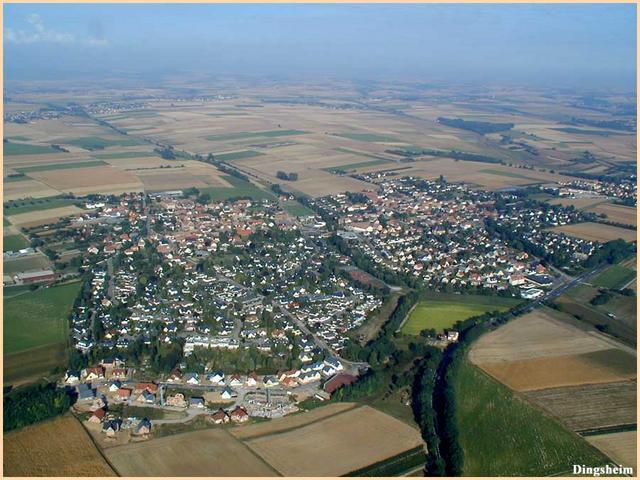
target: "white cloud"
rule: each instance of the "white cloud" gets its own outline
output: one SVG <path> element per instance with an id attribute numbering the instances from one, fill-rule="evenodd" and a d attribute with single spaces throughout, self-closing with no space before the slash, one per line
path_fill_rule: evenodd
<path id="1" fill-rule="evenodd" d="M 17 44 L 52 43 L 63 44 L 77 43 L 100 47 L 108 45 L 108 41 L 104 38 L 90 35 L 86 37 L 78 37 L 71 33 L 54 31 L 46 27 L 41 16 L 37 14 L 29 14 L 24 18 L 31 28 L 27 29 L 20 29 L 6 28 L 4 32 L 4 40 L 10 43 Z"/>

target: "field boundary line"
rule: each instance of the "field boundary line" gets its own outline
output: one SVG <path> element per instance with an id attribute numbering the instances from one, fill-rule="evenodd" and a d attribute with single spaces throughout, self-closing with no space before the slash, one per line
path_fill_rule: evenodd
<path id="1" fill-rule="evenodd" d="M 250 436 L 242 438 L 237 438 L 237 440 L 244 442 L 253 440 L 269 436 L 280 435 L 278 434 L 289 433 L 295 430 L 303 428 L 323 421 L 332 418 L 339 416 L 342 414 L 350 412 L 354 410 L 366 407 L 368 405 L 360 404 L 355 404 L 350 407 L 346 409 L 324 417 L 317 419 L 311 421 L 307 423 L 292 427 L 290 427 L 277 431 Z M 234 435 L 230 433 L 230 435 Z"/>

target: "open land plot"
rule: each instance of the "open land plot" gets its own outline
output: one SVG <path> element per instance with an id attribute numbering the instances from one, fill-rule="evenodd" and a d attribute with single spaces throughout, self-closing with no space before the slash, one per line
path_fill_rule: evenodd
<path id="1" fill-rule="evenodd" d="M 51 267 L 51 262 L 44 254 L 36 253 L 36 254 L 3 261 L 3 273 L 6 275 L 13 275 L 20 272 L 26 272 L 34 270 L 46 269 Z"/>
<path id="2" fill-rule="evenodd" d="M 246 440 L 291 430 L 297 428 L 319 421 L 345 411 L 353 409 L 359 406 L 357 403 L 341 402 L 329 404 L 309 411 L 294 414 L 272 420 L 268 422 L 257 423 L 250 425 L 245 425 L 232 428 L 228 431 L 235 437 L 242 440 Z"/>
<path id="3" fill-rule="evenodd" d="M 407 320 L 402 327 L 402 333 L 413 335 L 418 335 L 423 329 L 434 329 L 439 333 L 451 328 L 459 321 L 465 320 L 471 317 L 481 315 L 489 311 L 504 311 L 508 310 L 509 306 L 503 304 L 497 299 L 493 304 L 487 303 L 478 303 L 461 297 L 458 301 L 449 301 L 432 299 L 420 301 L 411 312 Z"/>
<path id="4" fill-rule="evenodd" d="M 283 204 L 283 207 L 286 212 L 293 216 L 302 217 L 307 216 L 311 216 L 315 215 L 314 211 L 296 201 L 288 201 Z"/>
<path id="5" fill-rule="evenodd" d="M 25 143 L 5 142 L 3 145 L 3 154 L 7 156 L 27 155 L 50 154 L 60 153 L 60 151 L 53 148 L 49 145 L 41 145 Z"/>
<path id="6" fill-rule="evenodd" d="M 608 459 L 579 436 L 567 430 L 554 419 L 531 405 L 469 363 L 464 361 L 456 369 L 453 384 L 456 394 L 456 420 L 460 434 L 459 440 L 464 453 L 463 475 L 468 476 L 543 476 L 571 472 L 573 464 L 604 465 Z"/>
<path id="7" fill-rule="evenodd" d="M 609 221 L 627 225 L 637 226 L 637 208 L 609 203 L 601 203 L 585 210 L 599 214 L 606 214 L 606 220 Z"/>
<path id="8" fill-rule="evenodd" d="M 49 344 L 10 354 L 4 354 L 3 359 L 3 379 L 4 385 L 9 385 L 17 386 L 22 384 L 34 382 L 50 374 L 57 369 L 63 368 L 68 366 L 66 342 Z"/>
<path id="9" fill-rule="evenodd" d="M 79 147 L 85 150 L 101 150 L 107 147 L 117 146 L 121 146 L 123 147 L 140 145 L 144 143 L 137 139 L 122 135 L 123 136 L 115 136 L 107 137 L 93 136 L 65 139 L 61 140 L 61 143 L 65 145 L 71 145 Z"/>
<path id="10" fill-rule="evenodd" d="M 448 182 L 459 182 L 490 189 L 499 189 L 536 183 L 554 183 L 569 178 L 560 175 L 521 169 L 500 165 L 493 165 L 489 166 L 485 163 L 480 162 L 460 161 L 444 158 L 427 158 L 406 164 L 411 168 L 399 171 L 398 175 L 415 175 L 430 180 L 436 180 L 441 174 Z M 382 168 L 389 168 L 385 165 L 365 170 L 374 172 Z"/>
<path id="11" fill-rule="evenodd" d="M 75 299 L 80 289 L 80 283 L 76 282 L 42 289 L 11 298 L 3 300 L 4 310 L 3 322 L 4 328 L 4 355 L 9 354 L 48 344 L 54 344 L 66 341 L 68 317 Z"/>
<path id="12" fill-rule="evenodd" d="M 483 335 L 474 345 L 469 354 L 469 359 L 493 377 L 515 390 L 522 391 L 594 383 L 629 380 L 637 377 L 635 351 L 595 331 L 585 331 L 557 319 L 566 315 L 548 310 L 537 310 L 533 312 L 513 320 L 490 333 Z"/>
<path id="13" fill-rule="evenodd" d="M 3 195 L 4 201 L 21 199 L 26 198 L 41 198 L 54 196 L 63 193 L 58 190 L 54 189 L 44 183 L 31 179 L 19 182 L 11 182 L 3 184 Z"/>
<path id="14" fill-rule="evenodd" d="M 8 251 L 17 251 L 21 249 L 25 248 L 29 246 L 29 241 L 21 234 L 15 234 L 13 235 L 7 235 L 3 236 L 3 252 Z"/>
<path id="15" fill-rule="evenodd" d="M 99 193 L 105 190 L 123 188 L 130 186 L 142 187 L 139 180 L 132 174 L 111 166 L 97 166 L 74 169 L 34 172 L 29 174 L 34 178 L 56 189 L 79 194 L 83 194 L 91 192 Z"/>
<path id="16" fill-rule="evenodd" d="M 573 205 L 577 209 L 588 209 L 595 206 L 606 202 L 608 198 L 597 196 L 599 197 L 581 198 L 560 198 L 554 197 L 547 202 L 553 205 L 559 205 L 566 206 Z"/>
<path id="17" fill-rule="evenodd" d="M 539 406 L 557 418 L 569 428 L 576 432 L 592 430 L 621 425 L 630 425 L 636 423 L 637 385 L 636 381 L 627 381 L 585 385 L 538 390 L 526 393 L 526 398 Z"/>
<path id="18" fill-rule="evenodd" d="M 268 191 L 260 189 L 252 183 L 235 177 L 225 175 L 221 178 L 231 186 L 220 186 L 201 188 L 200 191 L 203 194 L 208 194 L 212 201 L 220 201 L 236 197 L 248 197 L 257 201 L 265 199 L 268 200 L 273 200 L 275 197 Z"/>
<path id="19" fill-rule="evenodd" d="M 126 159 L 138 158 L 151 157 L 156 156 L 155 152 L 151 151 L 143 151 L 138 150 L 134 151 L 123 151 L 103 153 L 95 153 L 91 154 L 92 157 L 103 160 Z"/>
<path id="20" fill-rule="evenodd" d="M 634 474 L 637 474 L 637 431 L 629 431 L 597 435 L 585 437 L 588 442 L 603 452 L 616 462 L 624 466 L 631 467 L 634 469 Z"/>
<path id="21" fill-rule="evenodd" d="M 58 197 L 47 197 L 49 198 L 29 199 L 25 199 L 14 201 L 6 201 L 4 204 L 4 215 L 8 216 L 12 216 L 46 210 L 59 208 L 71 205 L 78 202 L 78 200 Z"/>
<path id="22" fill-rule="evenodd" d="M 637 378 L 636 357 L 626 351 L 614 349 L 610 349 L 581 354 L 546 357 L 506 362 L 485 363 L 477 364 L 480 368 L 502 383 L 517 391 L 527 391 L 541 389 L 597 383 L 629 380 Z"/>
<path id="23" fill-rule="evenodd" d="M 246 442 L 248 446 L 284 476 L 336 476 L 343 475 L 410 450 L 423 444 L 420 433 L 403 422 L 367 406 L 362 406 L 290 431 L 263 436 Z"/>
<path id="24" fill-rule="evenodd" d="M 77 419 L 69 414 L 46 421 L 15 431 L 4 434 L 3 444 L 4 448 L 3 463 L 4 475 L 25 477 L 32 476 L 64 476 L 68 477 L 83 476 L 116 476 L 113 471 L 97 449 L 90 438 Z"/>
<path id="25" fill-rule="evenodd" d="M 595 285 L 612 289 L 619 289 L 623 287 L 636 277 L 636 272 L 633 270 L 621 265 L 612 265 L 593 279 L 592 283 Z"/>
<path id="26" fill-rule="evenodd" d="M 241 442 L 222 429 L 208 429 L 174 435 L 105 449 L 104 453 L 120 476 L 277 476 L 275 471 Z"/>
<path id="27" fill-rule="evenodd" d="M 65 206 L 67 207 L 52 208 L 39 211 L 35 210 L 30 212 L 13 215 L 9 215 L 8 218 L 13 225 L 23 227 L 28 227 L 51 223 L 54 223 L 57 219 L 68 216 L 81 213 L 85 211 L 75 206 Z"/>
<path id="28" fill-rule="evenodd" d="M 577 355 L 602 350 L 606 350 L 618 347 L 617 343 L 595 332 L 583 331 L 559 320 L 563 318 L 563 314 L 546 309 L 538 309 L 530 313 L 512 320 L 494 331 L 484 335 L 476 341 L 469 355 L 470 360 L 475 364 L 479 364 L 534 359 L 541 357 L 548 357 L 570 355 Z"/>
<path id="29" fill-rule="evenodd" d="M 612 240 L 621 239 L 629 242 L 637 240 L 637 231 L 593 222 L 584 222 L 586 223 L 571 224 L 553 228 L 552 231 L 561 232 L 579 238 L 592 241 L 607 242 Z"/>
<path id="30" fill-rule="evenodd" d="M 90 160 L 88 161 L 75 162 L 63 163 L 58 163 L 56 164 L 50 163 L 42 165 L 36 165 L 25 167 L 13 168 L 22 173 L 28 173 L 41 171 L 60 170 L 99 166 L 107 164 L 100 160 Z"/>
<path id="31" fill-rule="evenodd" d="M 212 135 L 207 136 L 206 139 L 213 142 L 241 139 L 270 138 L 286 136 L 302 135 L 309 132 L 292 129 L 284 129 L 282 130 L 256 131 L 250 132 L 237 132 L 224 134 Z"/>

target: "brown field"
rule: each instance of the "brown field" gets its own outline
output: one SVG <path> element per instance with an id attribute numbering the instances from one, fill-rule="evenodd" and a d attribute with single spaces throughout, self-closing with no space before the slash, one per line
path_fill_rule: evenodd
<path id="1" fill-rule="evenodd" d="M 58 219 L 67 216 L 77 214 L 83 212 L 83 210 L 75 206 L 71 205 L 71 206 L 62 207 L 24 213 L 13 215 L 7 217 L 13 226 L 34 226 L 54 222 Z"/>
<path id="2" fill-rule="evenodd" d="M 564 206 L 573 205 L 577 209 L 587 209 L 594 206 L 604 203 L 607 201 L 606 197 L 594 197 L 590 198 L 553 198 L 547 202 L 554 205 L 560 205 Z"/>
<path id="3" fill-rule="evenodd" d="M 612 459 L 620 464 L 634 469 L 634 474 L 637 474 L 637 431 L 627 431 L 621 432 L 584 437 L 588 442 L 600 450 Z"/>
<path id="4" fill-rule="evenodd" d="M 23 180 L 25 181 L 3 183 L 3 197 L 5 201 L 11 200 L 15 200 L 30 197 L 35 198 L 39 198 L 59 195 L 62 192 L 35 180 Z"/>
<path id="5" fill-rule="evenodd" d="M 461 182 L 487 189 L 501 189 L 521 185 L 545 183 L 552 183 L 567 180 L 565 176 L 530 170 L 516 168 L 497 164 L 465 161 L 456 161 L 452 159 L 431 157 L 406 164 L 399 164 L 400 167 L 410 166 L 410 168 L 398 172 L 399 176 L 414 175 L 430 180 L 435 180 L 442 174 L 447 181 L 454 182 Z M 393 168 L 388 164 L 384 164 L 373 167 L 361 169 L 364 171 L 372 172 L 382 169 Z"/>
<path id="6" fill-rule="evenodd" d="M 637 212 L 636 208 L 608 203 L 602 203 L 586 210 L 599 214 L 606 214 L 607 216 L 606 220 L 617 223 L 636 226 L 637 224 Z"/>
<path id="7" fill-rule="evenodd" d="M 580 431 L 620 425 L 636 424 L 637 382 L 617 382 L 548 389 L 526 393 L 527 398 L 561 420 L 571 430 Z"/>
<path id="8" fill-rule="evenodd" d="M 636 358 L 630 354 L 621 350 L 612 349 L 576 355 L 556 356 L 506 362 L 484 363 L 477 365 L 483 370 L 512 389 L 518 391 L 525 391 L 586 384 L 629 380 L 637 378 L 636 363 Z"/>
<path id="9" fill-rule="evenodd" d="M 55 170 L 32 172 L 30 176 L 56 189 L 68 192 L 82 194 L 86 191 L 101 191 L 106 188 L 131 187 L 139 186 L 139 180 L 131 173 L 109 166 L 97 166 L 71 169 Z"/>
<path id="10" fill-rule="evenodd" d="M 286 432 L 263 436 L 246 442 L 248 446 L 284 476 L 339 476 L 394 456 L 423 444 L 420 433 L 403 422 L 367 406 L 363 406 Z"/>
<path id="11" fill-rule="evenodd" d="M 71 414 L 67 415 L 4 434 L 4 453 L 3 462 L 4 476 L 90 476 L 95 477 L 116 475 L 95 447 L 90 438 L 79 422 Z"/>
<path id="12" fill-rule="evenodd" d="M 507 362 L 557 356 L 578 355 L 595 351 L 611 349 L 619 345 L 608 338 L 595 332 L 586 332 L 560 321 L 567 317 L 563 314 L 547 309 L 538 309 L 533 312 L 515 319 L 502 326 L 496 330 L 483 336 L 476 341 L 469 354 L 470 360 L 476 364 L 482 364 L 498 362 Z"/>
<path id="13" fill-rule="evenodd" d="M 237 438 L 243 440 L 254 438 L 300 427 L 329 417 L 336 414 L 355 408 L 359 404 L 353 403 L 334 403 L 326 406 L 317 408 L 306 412 L 295 414 L 272 420 L 268 422 L 230 428 L 229 432 Z"/>
<path id="14" fill-rule="evenodd" d="M 633 230 L 597 223 L 589 222 L 562 226 L 553 228 L 552 230 L 583 239 L 593 241 L 605 242 L 618 239 L 622 239 L 626 241 L 636 241 L 637 237 L 637 232 Z"/>
<path id="15" fill-rule="evenodd" d="M 277 476 L 275 471 L 241 442 L 236 439 L 225 430 L 212 428 L 124 445 L 105 449 L 104 453 L 120 476 L 262 476 Z"/>
<path id="16" fill-rule="evenodd" d="M 512 321 L 494 331 L 484 335 L 475 343 L 469 354 L 470 360 L 490 375 L 515 390 L 525 391 L 593 383 L 621 381 L 637 378 L 635 351 L 594 330 L 583 330 L 569 324 L 571 318 L 564 314 L 548 309 L 539 309 Z"/>

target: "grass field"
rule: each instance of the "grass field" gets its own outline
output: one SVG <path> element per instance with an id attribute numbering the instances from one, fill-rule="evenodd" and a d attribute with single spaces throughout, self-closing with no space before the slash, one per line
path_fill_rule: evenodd
<path id="1" fill-rule="evenodd" d="M 242 151 L 226 153 L 218 154 L 215 155 L 215 159 L 218 161 L 229 161 L 246 158 L 249 158 L 264 155 L 261 153 L 249 150 L 245 150 L 247 151 Z"/>
<path id="2" fill-rule="evenodd" d="M 213 141 L 220 141 L 237 140 L 253 138 L 269 138 L 285 136 L 299 135 L 309 133 L 305 131 L 289 129 L 291 130 L 277 130 L 265 131 L 243 132 L 228 133 L 228 134 L 211 135 L 205 136 L 206 140 Z"/>
<path id="3" fill-rule="evenodd" d="M 286 202 L 283 207 L 285 211 L 291 215 L 300 217 L 301 216 L 314 216 L 314 211 L 296 201 L 292 201 L 290 202 Z"/>
<path id="4" fill-rule="evenodd" d="M 459 321 L 491 311 L 506 311 L 511 306 L 519 302 L 512 300 L 492 297 L 488 300 L 484 300 L 475 296 L 468 298 L 460 295 L 459 299 L 446 300 L 430 299 L 420 301 L 412 311 L 408 319 L 402 327 L 402 333 L 412 335 L 418 335 L 422 330 L 432 328 L 440 333 L 452 327 Z"/>
<path id="5" fill-rule="evenodd" d="M 100 150 L 110 146 L 134 146 L 143 144 L 138 140 L 130 138 L 123 138 L 114 140 L 101 138 L 96 136 L 92 136 L 88 137 L 82 137 L 74 139 L 66 139 L 63 143 L 76 146 L 88 150 Z"/>
<path id="6" fill-rule="evenodd" d="M 157 156 L 156 152 L 146 151 L 137 151 L 135 152 L 124 152 L 104 153 L 100 153 L 92 154 L 91 156 L 98 159 L 104 160 L 117 159 L 140 158 Z"/>
<path id="7" fill-rule="evenodd" d="M 50 260 L 42 254 L 36 254 L 34 255 L 24 256 L 14 259 L 4 261 L 3 272 L 6 275 L 12 275 L 21 272 L 49 268 L 51 264 Z"/>
<path id="8" fill-rule="evenodd" d="M 100 160 L 95 160 L 91 161 L 77 162 L 70 163 L 48 164 L 38 165 L 26 167 L 16 168 L 14 169 L 22 173 L 27 173 L 41 171 L 68 169 L 105 165 L 106 163 Z"/>
<path id="9" fill-rule="evenodd" d="M 3 252 L 10 251 L 17 251 L 21 249 L 29 246 L 29 242 L 23 235 L 19 234 L 15 234 L 13 235 L 8 235 L 3 237 Z"/>
<path id="10" fill-rule="evenodd" d="M 260 189 L 251 183 L 235 177 L 225 175 L 221 177 L 233 186 L 231 187 L 217 187 L 199 188 L 200 192 L 209 194 L 213 201 L 221 201 L 236 197 L 248 197 L 256 201 L 263 200 L 273 200 L 275 197 L 269 192 Z"/>
<path id="11" fill-rule="evenodd" d="M 398 138 L 391 136 L 374 134 L 370 133 L 339 133 L 341 134 L 336 134 L 337 136 L 353 140 L 361 141 L 366 142 L 385 142 L 389 143 L 398 142 Z"/>
<path id="12" fill-rule="evenodd" d="M 534 182 L 541 183 L 540 179 L 530 177 L 517 173 L 495 169 L 482 169 L 481 172 L 490 174 L 495 175 L 503 176 L 511 178 L 515 178 L 527 180 Z"/>
<path id="13" fill-rule="evenodd" d="M 67 353 L 66 342 L 61 343 L 50 344 L 11 354 L 4 354 L 3 361 L 3 379 L 4 385 L 12 385 L 16 386 L 27 383 L 31 383 L 51 374 L 53 370 L 63 368 L 67 366 Z"/>
<path id="14" fill-rule="evenodd" d="M 4 435 L 3 462 L 4 475 L 24 477 L 34 476 L 67 477 L 90 477 L 115 476 L 115 474 L 93 443 L 89 435 L 74 416 L 66 415 L 10 432 Z"/>
<path id="15" fill-rule="evenodd" d="M 76 282 L 43 289 L 4 300 L 4 355 L 18 352 L 48 344 L 54 344 L 66 341 L 67 329 L 67 317 L 70 311 L 74 300 L 80 288 L 80 283 Z"/>
<path id="16" fill-rule="evenodd" d="M 592 284 L 599 286 L 612 289 L 618 289 L 623 287 L 636 277 L 636 272 L 620 265 L 612 265 L 593 280 Z"/>
<path id="17" fill-rule="evenodd" d="M 603 465 L 608 462 L 607 457 L 591 446 L 579 436 L 566 430 L 557 422 L 515 395 L 507 388 L 495 381 L 467 362 L 462 362 L 453 382 L 457 398 L 456 411 L 460 440 L 464 453 L 464 464 L 463 475 L 469 476 L 544 476 L 571 472 L 572 464 Z"/>
<path id="18" fill-rule="evenodd" d="M 63 207 L 71 205 L 79 201 L 77 200 L 52 197 L 46 197 L 44 198 L 21 200 L 5 202 L 4 207 L 4 216 L 11 216 L 30 212 Z"/>
<path id="19" fill-rule="evenodd" d="M 34 155 L 43 154 L 60 153 L 60 151 L 48 146 L 36 145 L 32 144 L 16 143 L 9 142 L 3 144 L 3 153 L 5 156 L 18 155 Z"/>

